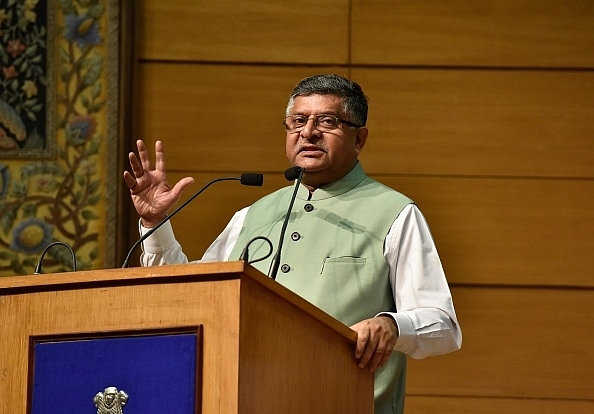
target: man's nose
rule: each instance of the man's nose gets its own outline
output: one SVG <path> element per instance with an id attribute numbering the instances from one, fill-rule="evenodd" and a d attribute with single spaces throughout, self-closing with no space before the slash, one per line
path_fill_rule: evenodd
<path id="1" fill-rule="evenodd" d="M 314 117 L 310 117 L 307 121 L 306 125 L 303 128 L 301 132 L 301 136 L 305 138 L 309 138 L 313 136 L 319 136 L 321 132 L 317 129 L 316 124 L 316 118 Z"/>

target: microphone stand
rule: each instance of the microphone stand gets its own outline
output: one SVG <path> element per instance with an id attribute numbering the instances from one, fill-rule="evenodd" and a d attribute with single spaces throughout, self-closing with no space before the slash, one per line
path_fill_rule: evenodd
<path id="1" fill-rule="evenodd" d="M 269 272 L 269 276 L 275 281 L 280 263 L 281 252 L 284 238 L 290 215 L 300 184 L 302 180 L 305 169 L 300 167 L 292 167 L 285 172 L 285 176 L 288 180 L 294 174 L 298 173 L 297 181 L 295 185 L 294 189 L 288 209 L 281 231 L 277 251 L 275 255 L 272 260 Z"/>
<path id="2" fill-rule="evenodd" d="M 34 271 L 34 275 L 40 275 L 42 270 L 42 265 L 44 257 L 51 247 L 57 245 L 61 245 L 65 247 L 70 251 L 72 258 L 72 265 L 73 271 L 76 271 L 77 269 L 76 257 L 74 251 L 71 246 L 66 243 L 60 241 L 56 241 L 49 244 L 43 251 Z"/>

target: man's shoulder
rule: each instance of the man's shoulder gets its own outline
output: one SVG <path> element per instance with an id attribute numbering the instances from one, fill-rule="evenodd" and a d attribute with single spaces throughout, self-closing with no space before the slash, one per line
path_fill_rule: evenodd
<path id="1" fill-rule="evenodd" d="M 374 196 L 381 195 L 385 197 L 399 200 L 400 202 L 414 204 L 414 202 L 411 198 L 395 189 L 384 184 L 369 176 L 365 176 L 365 178 L 362 182 L 360 186 L 361 187 L 369 188 L 375 193 Z"/>
<path id="2" fill-rule="evenodd" d="M 278 189 L 262 197 L 253 203 L 253 205 L 260 205 L 274 203 L 278 200 L 286 197 L 291 195 L 293 188 L 292 186 L 287 186 Z"/>

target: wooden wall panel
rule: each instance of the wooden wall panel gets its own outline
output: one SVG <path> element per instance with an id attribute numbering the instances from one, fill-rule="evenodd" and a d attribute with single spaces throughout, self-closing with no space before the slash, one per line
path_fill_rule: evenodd
<path id="1" fill-rule="evenodd" d="M 142 40 L 139 53 L 141 59 L 162 60 L 244 62 L 293 62 L 323 64 L 346 64 L 348 59 L 348 37 L 349 12 L 347 0 L 326 0 L 322 2 L 311 0 L 302 0 L 297 4 L 291 0 L 264 0 L 260 1 L 236 0 L 205 1 L 201 0 L 145 0 L 140 8 L 142 21 L 141 34 Z"/>
<path id="2" fill-rule="evenodd" d="M 452 292 L 463 335 L 462 349 L 456 353 L 422 360 L 409 360 L 407 392 L 412 395 L 502 398 L 529 398 L 558 400 L 573 399 L 594 402 L 592 390 L 592 368 L 594 364 L 594 332 L 590 327 L 589 317 L 594 311 L 594 290 L 489 288 L 453 286 Z"/>
<path id="3" fill-rule="evenodd" d="M 542 285 L 561 286 L 594 286 L 594 240 L 591 233 L 594 228 L 594 212 L 589 201 L 594 193 L 594 180 L 516 180 L 434 177 L 390 177 L 378 176 L 378 180 L 408 195 L 414 199 L 426 216 L 435 239 L 449 280 L 453 283 Z"/>
<path id="4" fill-rule="evenodd" d="M 353 69 L 353 77 L 361 84 L 371 100 L 369 120 L 370 136 L 362 157 L 370 173 L 566 177 L 594 177 L 594 122 L 594 72 L 552 72 L 436 70 L 389 70 Z M 265 170 L 277 170 L 286 165 L 282 143 L 284 132 L 281 122 L 289 92 L 301 78 L 317 73 L 331 71 L 335 68 L 266 67 L 145 63 L 140 66 L 141 98 L 138 106 L 140 114 L 139 135 L 149 142 L 160 139 L 177 143 L 168 147 L 177 168 L 211 170 L 250 167 L 254 160 Z"/>
<path id="5" fill-rule="evenodd" d="M 594 72 L 507 71 L 363 69 L 354 68 L 352 72 L 353 79 L 360 83 L 370 98 L 369 137 L 363 156 L 373 173 L 564 177 L 594 177 L 594 123 L 591 118 L 594 111 Z"/>
<path id="6" fill-rule="evenodd" d="M 499 0 L 472 2 L 461 0 L 451 0 L 446 2 L 439 0 L 354 0 L 352 16 L 352 64 L 359 64 L 518 67 L 560 67 L 593 68 L 594 61 L 594 2 L 581 0 Z"/>
<path id="7" fill-rule="evenodd" d="M 557 414 L 561 413 L 582 414 L 591 414 L 594 410 L 594 401 L 574 400 L 528 399 L 473 397 L 475 398 L 459 397 L 439 397 L 407 395 L 405 406 L 406 414 L 508 414 L 512 413 L 533 414 Z"/>
<path id="8" fill-rule="evenodd" d="M 165 143 L 170 167 L 181 170 L 208 171 L 224 170 L 243 171 L 254 169 L 261 171 L 283 171 L 290 166 L 285 156 L 284 144 L 285 134 L 282 122 L 290 92 L 303 77 L 318 73 L 335 71 L 336 68 L 279 67 L 171 64 L 147 63 L 141 65 L 139 74 L 140 92 L 138 111 L 143 116 L 139 118 L 138 133 L 153 149 L 153 144 L 158 138 Z M 162 82 L 165 77 L 168 81 Z"/>

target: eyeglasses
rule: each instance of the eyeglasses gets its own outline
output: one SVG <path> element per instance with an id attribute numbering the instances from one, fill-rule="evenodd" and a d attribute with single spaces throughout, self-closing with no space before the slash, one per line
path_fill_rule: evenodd
<path id="1" fill-rule="evenodd" d="M 306 126 L 310 119 L 313 119 L 313 123 L 314 127 L 321 132 L 328 132 L 336 130 L 341 124 L 344 124 L 356 128 L 361 128 L 362 126 L 329 114 L 314 114 L 309 116 L 298 114 L 284 118 L 283 122 L 287 131 L 292 133 L 301 131 Z"/>

